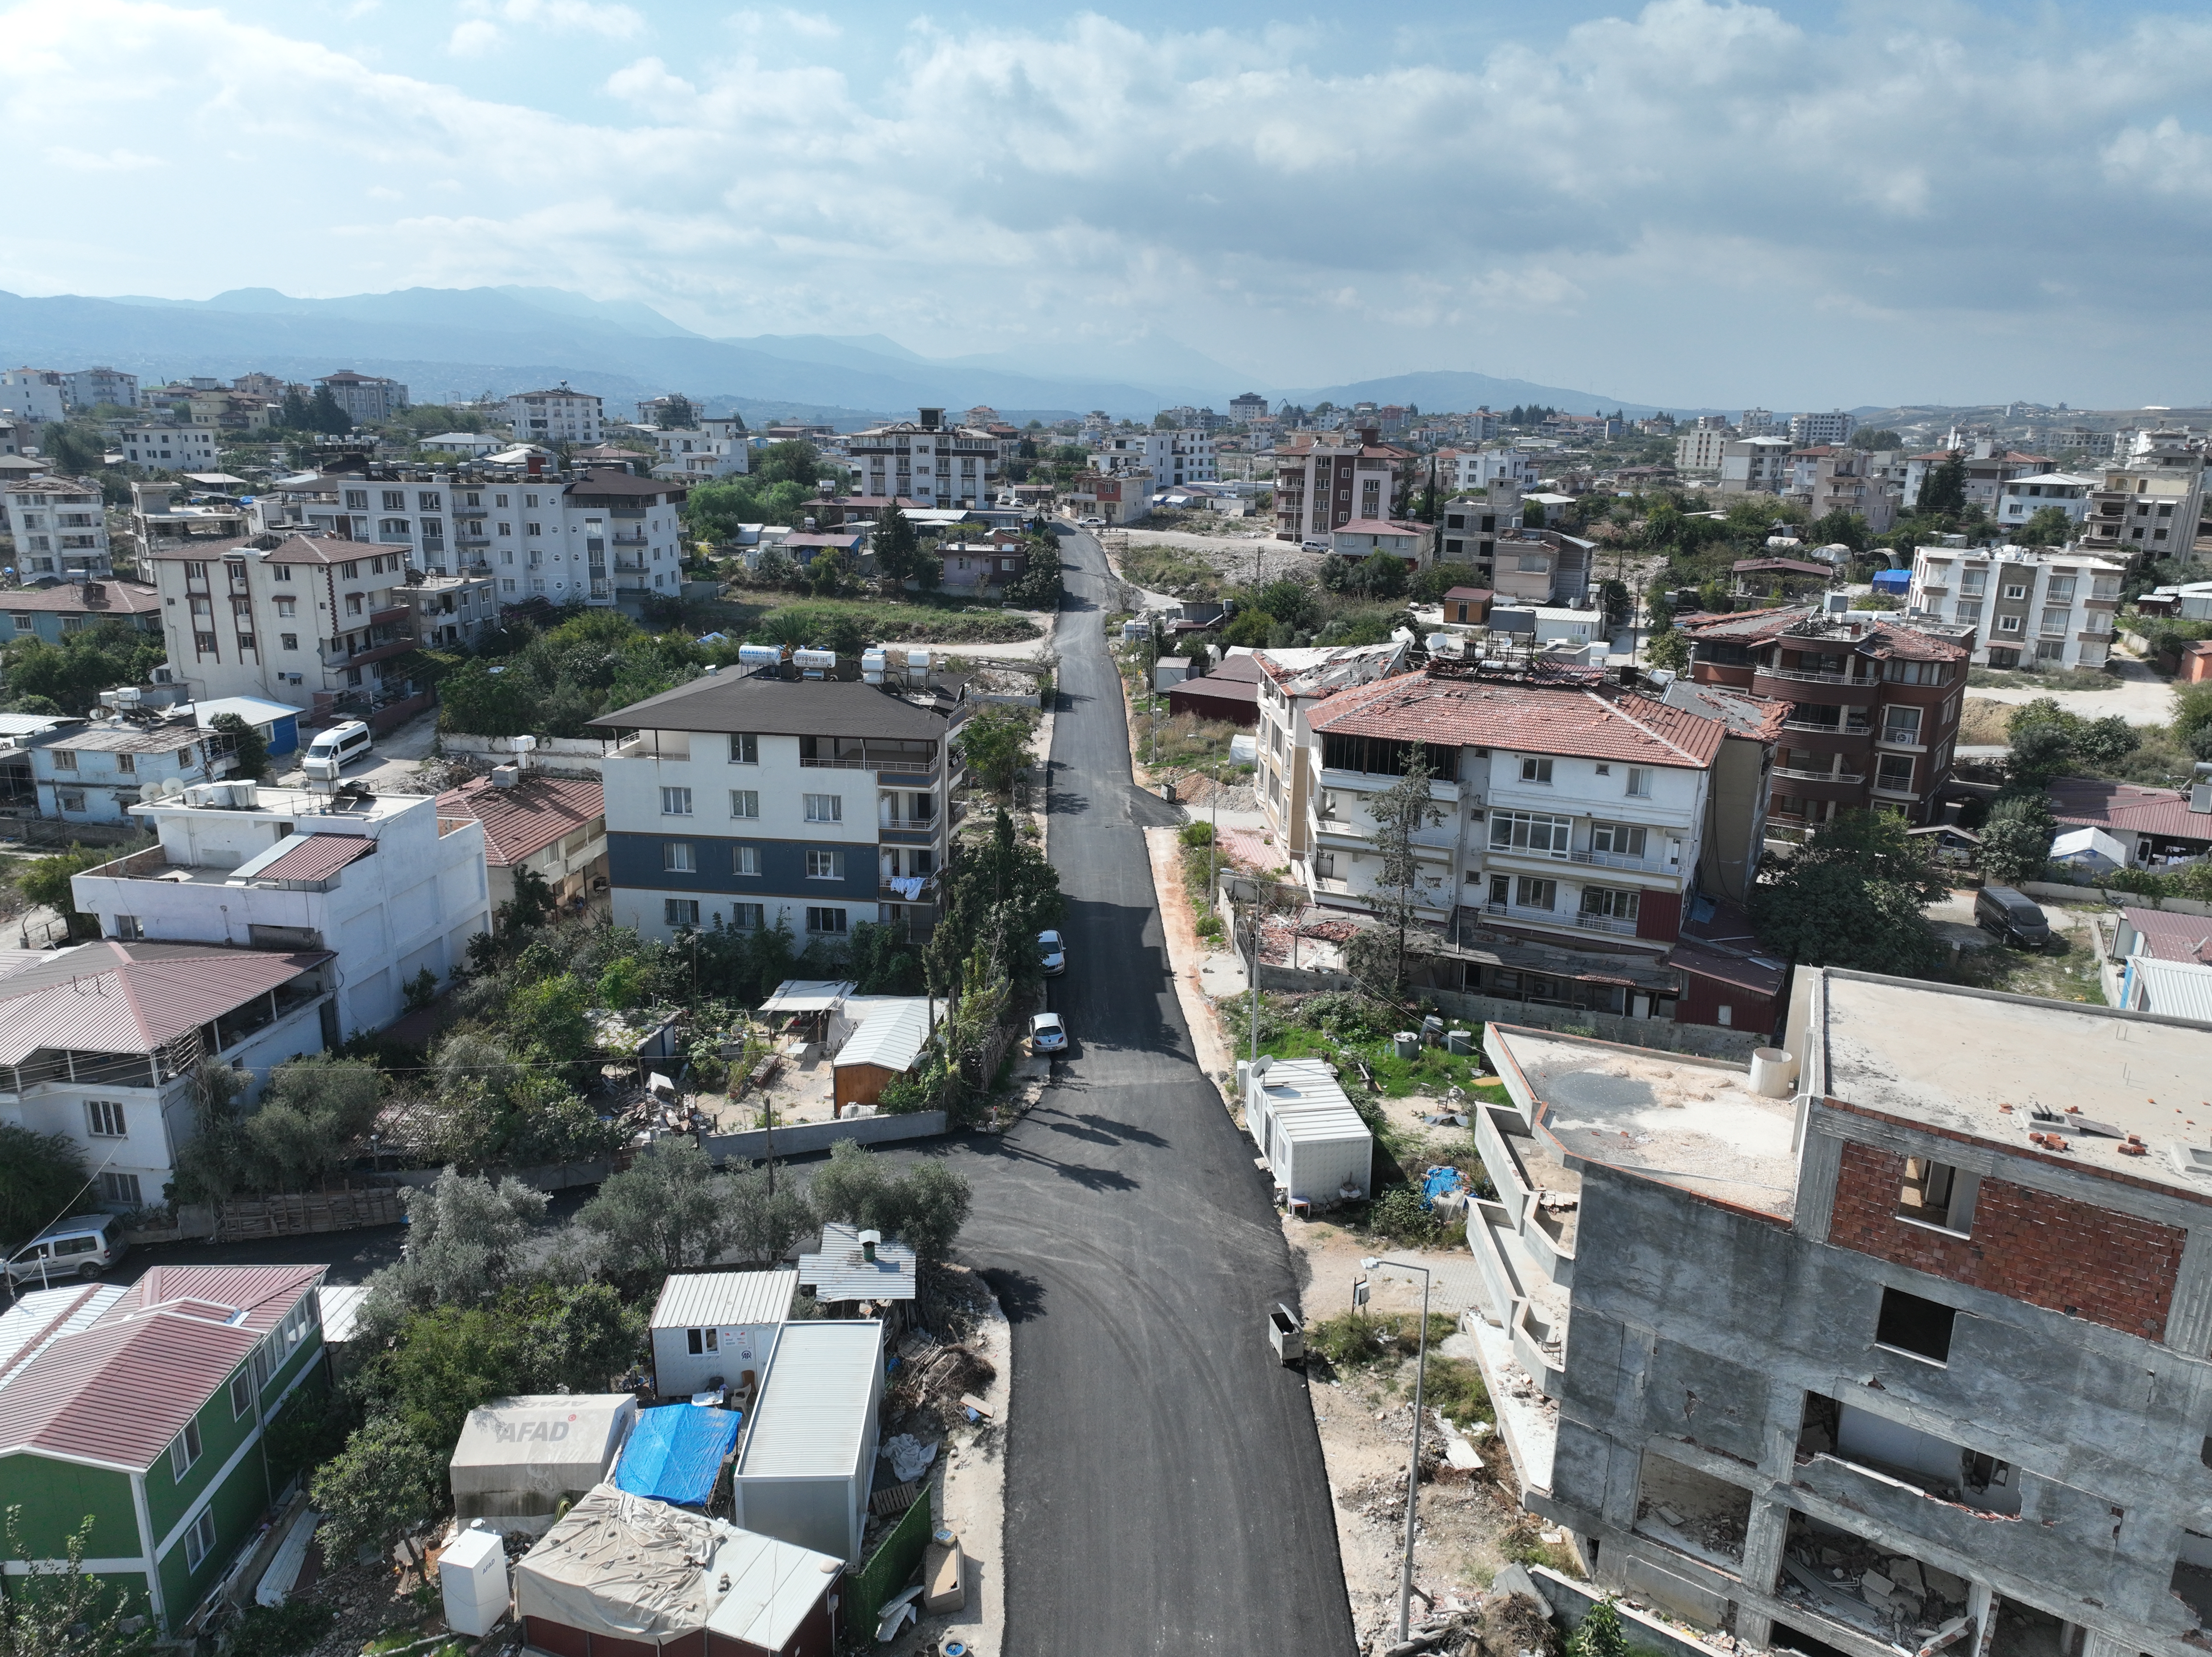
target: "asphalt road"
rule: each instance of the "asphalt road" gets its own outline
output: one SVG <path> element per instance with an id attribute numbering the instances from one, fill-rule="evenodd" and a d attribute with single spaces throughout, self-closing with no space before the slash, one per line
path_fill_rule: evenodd
<path id="1" fill-rule="evenodd" d="M 1088 1657 L 1352 1652 L 1356 1648 L 1319 1442 L 1303 1380 L 1275 1362 L 1265 1335 L 1267 1308 L 1296 1297 L 1291 1260 L 1251 1150 L 1199 1071 L 1170 979 L 1140 825 L 1169 820 L 1162 805 L 1131 786 L 1124 720 L 1097 600 L 1105 561 L 1094 539 L 1068 537 L 1070 611 L 1062 624 L 1061 703 L 1055 723 L 1050 852 L 1066 895 L 1070 967 L 1050 992 L 1073 1032 L 1074 1053 L 1038 1107 L 1000 1141 L 969 1141 L 948 1157 L 970 1178 L 976 1202 L 959 1251 L 991 1279 L 1012 1321 L 1016 1391 L 1007 1465 L 1006 1648 L 1012 1653 L 1082 1652 Z"/>

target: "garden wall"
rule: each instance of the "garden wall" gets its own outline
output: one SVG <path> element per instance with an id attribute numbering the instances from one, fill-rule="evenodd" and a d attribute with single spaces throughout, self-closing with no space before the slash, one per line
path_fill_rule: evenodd
<path id="1" fill-rule="evenodd" d="M 559 776 L 600 778 L 603 774 L 604 745 L 599 739 L 539 737 L 531 760 L 531 768 Z M 491 766 L 507 762 L 514 757 L 514 738 L 448 733 L 439 737 L 441 752 L 450 758 Z"/>
<path id="2" fill-rule="evenodd" d="M 2026 882 L 2017 889 L 2032 898 L 2077 902 L 2089 899 L 2115 905 L 2151 908 L 2202 916 L 2212 916 L 2212 903 L 2171 896 L 2162 898 L 2088 885 L 2078 885 L 2044 882 Z"/>
<path id="3" fill-rule="evenodd" d="M 797 1156 L 824 1150 L 840 1141 L 849 1140 L 866 1145 L 895 1143 L 940 1136 L 948 1131 L 948 1117 L 942 1110 L 802 1124 L 702 1138 L 702 1146 L 714 1162 L 763 1160 L 772 1148 L 778 1156 Z"/>

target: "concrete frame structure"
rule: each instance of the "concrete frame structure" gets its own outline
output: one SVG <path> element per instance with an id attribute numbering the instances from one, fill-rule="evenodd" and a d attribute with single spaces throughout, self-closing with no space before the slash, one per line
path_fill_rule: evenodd
<path id="1" fill-rule="evenodd" d="M 921 408 L 915 421 L 898 421 L 849 434 L 844 446 L 854 471 L 854 494 L 861 507 L 880 508 L 885 502 L 910 501 L 921 507 L 989 507 L 996 499 L 1000 441 L 990 433 L 947 423 L 942 408 Z"/>

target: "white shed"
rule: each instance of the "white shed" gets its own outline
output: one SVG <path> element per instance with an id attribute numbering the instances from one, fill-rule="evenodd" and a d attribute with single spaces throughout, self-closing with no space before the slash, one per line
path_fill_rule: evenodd
<path id="1" fill-rule="evenodd" d="M 650 1322 L 656 1392 L 662 1397 L 689 1397 L 718 1383 L 742 1389 L 768 1369 L 781 1330 L 788 1316 L 797 1285 L 797 1273 L 788 1267 L 769 1270 L 679 1274 L 666 1278 Z"/>
<path id="2" fill-rule="evenodd" d="M 637 1418 L 637 1400 L 629 1393 L 526 1395 L 494 1400 L 470 1411 L 450 1461 L 449 1476 L 458 1517 L 464 1523 L 480 1519 L 489 1529 L 538 1534 L 550 1526 L 561 1504 L 579 1498 L 606 1478 Z"/>
<path id="3" fill-rule="evenodd" d="M 1348 1192 L 1364 1199 L 1371 1191 L 1372 1133 L 1348 1100 L 1327 1063 L 1317 1059 L 1264 1061 L 1264 1071 L 1246 1080 L 1247 1126 L 1273 1171 L 1275 1184 L 1291 1198 L 1322 1207 L 1343 1199 Z"/>
<path id="4" fill-rule="evenodd" d="M 855 1563 L 859 1559 L 879 1436 L 879 1408 L 884 1382 L 883 1325 L 872 1320 L 805 1320 L 784 1328 L 741 1448 L 733 1478 L 733 1520 L 744 1529 Z"/>

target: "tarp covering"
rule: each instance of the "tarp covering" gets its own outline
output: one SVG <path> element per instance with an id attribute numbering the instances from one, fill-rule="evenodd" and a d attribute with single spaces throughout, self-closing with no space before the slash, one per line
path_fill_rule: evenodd
<path id="1" fill-rule="evenodd" d="M 614 1481 L 623 1492 L 683 1506 L 703 1506 L 711 1496 L 720 1465 L 734 1447 L 741 1424 L 739 1411 L 680 1403 L 642 1411 L 623 1451 Z"/>
<path id="2" fill-rule="evenodd" d="M 636 1399 L 629 1393 L 526 1395 L 495 1400 L 470 1411 L 449 1465 L 449 1477 L 461 1518 L 550 1515 L 563 1500 L 573 1498 L 601 1482 L 637 1416 Z"/>

